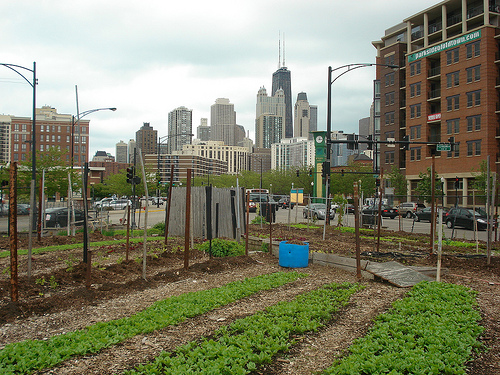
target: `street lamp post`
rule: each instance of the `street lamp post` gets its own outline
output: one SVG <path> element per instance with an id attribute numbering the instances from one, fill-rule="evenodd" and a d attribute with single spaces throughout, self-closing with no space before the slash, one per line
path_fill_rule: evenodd
<path id="1" fill-rule="evenodd" d="M 179 133 L 177 134 L 171 134 L 164 136 L 158 138 L 157 157 L 157 173 L 159 173 L 160 177 L 160 184 L 162 179 L 161 177 L 160 166 L 160 164 L 161 144 L 163 144 L 167 139 L 167 141 L 171 138 L 182 136 L 188 136 L 192 138 L 195 134 L 189 134 Z M 157 209 L 159 206 L 159 189 L 157 189 Z M 193 171 L 193 177 L 194 175 L 194 169 Z M 194 184 L 194 180 L 193 178 L 193 182 Z"/>
<path id="2" fill-rule="evenodd" d="M 107 110 L 116 111 L 116 107 L 111 107 L 94 109 L 85 111 L 80 113 L 78 106 L 78 95 L 76 95 L 77 103 L 77 120 L 76 125 L 78 129 L 79 139 L 79 149 L 78 151 L 80 155 L 79 160 L 81 164 L 82 188 L 82 200 L 84 212 L 83 225 L 83 262 L 87 264 L 88 258 L 88 235 L 87 218 L 88 214 L 87 199 L 87 186 L 88 180 L 87 176 L 88 172 L 88 161 L 82 162 L 81 157 L 81 133 L 80 120 L 87 115 L 98 111 Z M 72 152 L 73 154 L 74 142 L 74 136 L 72 133 Z M 73 156 L 72 154 L 71 166 L 73 169 Z M 73 211 L 73 221 L 74 219 L 74 209 Z M 74 121 L 74 115 L 73 117 L 73 123 Z M 74 133 L 74 130 L 71 132 Z"/>
<path id="3" fill-rule="evenodd" d="M 345 74 L 353 70 L 365 67 L 378 66 L 382 66 L 394 69 L 398 69 L 400 67 L 396 65 L 383 64 L 371 63 L 355 63 L 345 65 L 332 69 L 331 65 L 328 68 L 328 79 L 327 102 L 327 123 L 326 146 L 327 146 L 326 153 L 326 160 L 329 167 L 331 166 L 331 107 L 332 103 L 331 96 L 332 96 L 331 92 L 332 84 L 338 79 Z M 330 175 L 330 171 L 327 171 L 326 176 L 326 205 L 327 211 L 326 216 L 329 217 L 330 210 L 328 197 L 329 193 Z M 343 69 L 345 70 L 340 73 L 334 78 L 332 78 L 332 73 Z"/>
<path id="4" fill-rule="evenodd" d="M 37 216 L 35 215 L 36 195 L 36 87 L 37 83 L 36 72 L 36 62 L 33 62 L 33 69 L 14 64 L 4 63 L 0 63 L 0 65 L 5 67 L 13 71 L 19 75 L 32 87 L 33 91 L 32 116 L 32 137 L 31 141 L 32 163 L 32 175 L 30 187 L 30 203 L 29 232 L 28 267 L 28 278 L 31 278 L 31 261 L 32 239 L 32 235 L 33 229 L 37 228 Z M 33 77 L 31 82 L 20 70 L 21 69 L 32 73 Z"/>

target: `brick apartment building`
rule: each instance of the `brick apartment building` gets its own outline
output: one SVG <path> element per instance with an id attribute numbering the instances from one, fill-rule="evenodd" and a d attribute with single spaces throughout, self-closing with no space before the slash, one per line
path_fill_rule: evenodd
<path id="1" fill-rule="evenodd" d="M 409 200 L 416 200 L 415 189 L 419 174 L 431 166 L 432 153 L 435 153 L 435 169 L 439 176 L 445 178 L 444 189 L 447 198 L 444 204 L 453 205 L 457 194 L 460 205 L 472 204 L 472 183 L 481 165 L 490 155 L 490 169 L 498 173 L 500 160 L 499 149 L 500 129 L 499 125 L 500 105 L 499 97 L 500 81 L 500 0 L 446 0 L 407 18 L 401 24 L 391 27 L 380 40 L 372 43 L 377 49 L 377 64 L 398 65 L 399 70 L 377 65 L 377 79 L 375 85 L 375 97 L 380 105 L 375 107 L 375 135 L 381 140 L 394 137 L 399 142 L 407 135 L 410 140 L 409 150 L 380 145 L 380 166 L 388 173 L 393 165 L 404 172 L 409 182 Z M 447 142 L 453 136 L 456 143 L 453 151 L 436 151 L 436 147 L 425 142 Z M 460 186 L 455 190 L 455 180 L 458 176 Z"/>
<path id="2" fill-rule="evenodd" d="M 45 106 L 36 109 L 36 150 L 42 153 L 46 152 L 51 148 L 57 148 L 66 152 L 63 156 L 63 160 L 67 165 L 71 165 L 72 161 L 74 166 L 81 166 L 81 162 L 86 162 L 88 159 L 89 147 L 89 120 L 80 120 L 80 124 L 75 124 L 76 121 L 72 115 L 64 114 L 59 114 L 56 109 L 49 106 Z M 7 142 L 8 156 L 6 161 L 12 161 L 21 162 L 27 160 L 31 152 L 32 126 L 32 119 L 28 117 L 8 116 L 2 116 L 2 123 L 6 130 L 7 135 L 2 138 L 3 148 Z"/>

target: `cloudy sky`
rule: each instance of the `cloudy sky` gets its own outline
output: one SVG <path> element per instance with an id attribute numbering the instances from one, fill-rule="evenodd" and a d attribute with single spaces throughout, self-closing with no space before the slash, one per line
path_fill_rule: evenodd
<path id="1" fill-rule="evenodd" d="M 0 27 L 1 63 L 15 64 L 31 68 L 36 61 L 38 82 L 37 89 L 37 107 L 48 105 L 65 114 L 76 114 L 75 84 L 78 88 L 80 112 L 96 108 L 117 107 L 117 112 L 103 111 L 90 114 L 90 156 L 100 149 L 115 154 L 115 143 L 133 138 L 143 122 L 149 122 L 160 136 L 167 135 L 167 114 L 181 105 L 193 110 L 193 133 L 203 117 L 209 118 L 210 108 L 217 98 L 229 98 L 235 107 L 238 124 L 243 125 L 253 140 L 256 96 L 261 85 L 271 92 L 272 73 L 278 68 L 279 34 L 285 34 L 285 64 L 291 72 L 293 104 L 299 92 L 306 92 L 310 104 L 318 105 L 318 129 L 326 130 L 327 69 L 353 63 L 374 63 L 376 51 L 371 42 L 379 39 L 387 29 L 408 17 L 439 2 L 435 0 L 406 1 L 400 0 L 313 0 L 309 2 L 293 0 L 202 0 L 144 0 L 140 1 L 120 0 L 17 0 L 2 2 Z M 362 68 L 342 77 L 333 86 L 332 129 L 357 133 L 358 119 L 369 116 L 375 68 Z M 0 114 L 31 117 L 32 91 L 30 86 L 9 69 L 0 66 Z"/>

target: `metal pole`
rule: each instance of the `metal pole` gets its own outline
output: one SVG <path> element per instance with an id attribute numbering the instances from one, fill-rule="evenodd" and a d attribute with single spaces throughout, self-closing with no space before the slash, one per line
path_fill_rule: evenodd
<path id="1" fill-rule="evenodd" d="M 491 265 L 491 227 L 490 218 L 491 210 L 490 191 L 491 187 L 490 186 L 490 155 L 488 155 L 487 158 L 487 194 L 486 200 L 487 210 L 487 265 Z"/>
<path id="2" fill-rule="evenodd" d="M 190 222 L 191 200 L 191 169 L 187 169 L 186 193 L 186 206 L 185 229 L 185 234 L 184 265 L 184 269 L 189 269 L 189 249 L 190 227 Z"/>
<path id="3" fill-rule="evenodd" d="M 360 239 L 359 216 L 359 211 L 358 198 L 359 200 L 358 184 L 356 181 L 354 184 L 354 214 L 355 230 L 356 252 L 356 272 L 357 280 L 360 281 L 362 277 L 361 273 L 360 244 Z"/>
<path id="4" fill-rule="evenodd" d="M 18 301 L 18 255 L 17 251 L 18 249 L 17 226 L 17 163 L 13 162 L 10 166 L 10 179 L 9 184 L 10 188 L 9 193 L 9 231 L 11 266 L 10 272 L 11 292 L 11 299 L 14 303 Z M 29 258 L 28 275 L 29 280 L 31 277 L 31 259 Z"/>
<path id="5" fill-rule="evenodd" d="M 168 200 L 167 204 L 168 204 L 166 211 L 165 226 L 165 235 L 164 244 L 167 245 L 167 241 L 169 228 L 170 211 L 171 207 L 172 195 L 173 182 L 174 176 L 174 165 L 172 162 L 171 167 L 170 178 L 170 182 L 168 196 Z"/>
<path id="6" fill-rule="evenodd" d="M 435 152 L 431 150 L 432 154 L 431 169 L 431 219 L 430 238 L 429 253 L 432 254 L 434 249 L 435 226 L 436 221 L 435 212 Z"/>

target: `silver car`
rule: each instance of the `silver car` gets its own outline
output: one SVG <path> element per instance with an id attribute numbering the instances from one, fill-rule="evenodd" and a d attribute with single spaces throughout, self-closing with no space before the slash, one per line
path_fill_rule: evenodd
<path id="1" fill-rule="evenodd" d="M 326 204 L 320 203 L 313 203 L 309 205 L 304 207 L 303 212 L 303 217 L 305 218 L 310 217 L 314 219 L 317 219 L 324 220 L 326 216 Z M 334 210 L 330 210 L 330 219 L 334 219 L 335 215 L 335 211 Z"/>

